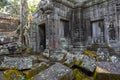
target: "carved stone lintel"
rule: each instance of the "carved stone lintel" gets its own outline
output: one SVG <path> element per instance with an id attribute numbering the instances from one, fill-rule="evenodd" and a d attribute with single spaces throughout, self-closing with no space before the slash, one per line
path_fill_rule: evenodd
<path id="1" fill-rule="evenodd" d="M 74 4 L 72 2 L 65 0 L 55 0 L 59 3 L 61 3 L 69 7 L 74 8 Z"/>

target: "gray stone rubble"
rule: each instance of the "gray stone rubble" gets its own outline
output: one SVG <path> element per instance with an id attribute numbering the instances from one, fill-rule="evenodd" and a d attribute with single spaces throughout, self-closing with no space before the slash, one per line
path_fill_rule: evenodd
<path id="1" fill-rule="evenodd" d="M 2 62 L 1 60 L 0 68 L 2 68 L 0 69 L 5 68 L 10 69 L 17 68 L 18 70 L 29 69 L 32 67 L 32 59 L 28 57 L 22 57 L 24 58 L 16 57 L 4 57 Z"/>
<path id="2" fill-rule="evenodd" d="M 108 71 L 112 74 L 120 74 L 120 62 L 116 63 L 118 64 L 111 62 L 98 62 L 95 64 L 99 67 Z"/>
<path id="3" fill-rule="evenodd" d="M 63 77 L 65 76 L 69 78 L 69 80 L 72 80 L 72 70 L 69 68 L 59 63 L 57 63 L 53 65 L 44 71 L 40 73 L 33 78 L 35 80 L 59 80 Z"/>
<path id="4" fill-rule="evenodd" d="M 110 59 L 110 57 L 109 52 L 107 48 L 98 48 L 97 52 L 97 56 L 100 61 L 109 61 Z"/>
<path id="5" fill-rule="evenodd" d="M 83 63 L 82 61 L 81 67 L 91 72 L 95 72 L 94 71 L 96 67 L 96 62 L 95 58 L 90 57 L 88 56 L 84 56 L 83 59 Z"/>

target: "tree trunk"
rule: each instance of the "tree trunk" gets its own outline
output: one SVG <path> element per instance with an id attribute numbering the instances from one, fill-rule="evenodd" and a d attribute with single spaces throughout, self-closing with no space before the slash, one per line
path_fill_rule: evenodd
<path id="1" fill-rule="evenodd" d="M 22 44 L 26 45 L 25 41 L 25 37 L 24 34 L 26 23 L 27 25 L 28 13 L 29 13 L 27 0 L 20 0 L 20 40 L 22 43 Z"/>

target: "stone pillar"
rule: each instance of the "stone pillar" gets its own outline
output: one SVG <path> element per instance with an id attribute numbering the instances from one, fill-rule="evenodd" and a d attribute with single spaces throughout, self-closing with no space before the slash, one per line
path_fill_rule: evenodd
<path id="1" fill-rule="evenodd" d="M 79 47 L 82 43 L 83 35 L 82 32 L 83 34 L 82 25 L 82 21 L 81 21 L 82 19 L 81 15 L 82 17 L 81 8 L 76 8 L 74 11 L 74 18 L 73 31 L 74 29 L 73 35 L 74 39 L 73 40 L 73 45 L 77 47 Z"/>
<path id="2" fill-rule="evenodd" d="M 54 35 L 55 43 L 54 41 L 55 45 L 55 48 L 58 49 L 59 49 L 59 44 L 60 46 L 59 42 L 60 38 L 59 31 L 61 27 L 60 24 L 60 16 L 59 18 L 58 14 L 54 14 L 54 27 L 55 25 L 54 29 L 55 33 L 54 31 L 55 34 Z"/>
<path id="3" fill-rule="evenodd" d="M 31 23 L 30 26 L 30 47 L 34 49 L 33 50 L 36 52 L 39 50 L 37 50 L 39 46 L 37 44 L 37 40 L 38 36 L 37 38 L 38 30 L 37 32 L 38 28 L 37 30 L 38 25 L 35 23 Z"/>
<path id="4" fill-rule="evenodd" d="M 45 29 L 46 27 L 46 49 L 49 49 L 49 44 L 50 46 L 49 42 L 50 44 L 50 26 L 51 20 L 50 19 L 50 15 L 47 15 L 47 20 L 46 25 Z"/>
<path id="5" fill-rule="evenodd" d="M 54 47 L 54 46 L 53 43 L 54 45 L 53 38 L 53 33 L 54 35 L 53 30 L 54 22 L 53 18 L 53 14 L 49 14 L 48 16 L 47 14 L 47 18 L 46 29 L 46 48 L 53 49 Z"/>
<path id="6" fill-rule="evenodd" d="M 119 43 L 120 41 L 120 14 L 119 16 Z"/>

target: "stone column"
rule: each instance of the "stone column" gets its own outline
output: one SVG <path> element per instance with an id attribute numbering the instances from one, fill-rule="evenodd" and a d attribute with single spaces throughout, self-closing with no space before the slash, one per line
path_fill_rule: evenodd
<path id="1" fill-rule="evenodd" d="M 37 37 L 38 39 L 37 34 L 38 32 L 36 28 L 39 26 L 35 23 L 31 23 L 30 26 L 31 26 L 30 29 L 30 43 L 31 49 L 32 47 L 34 51 L 37 52 L 38 51 L 37 48 L 38 50 L 37 46 L 38 48 L 37 43 Z"/>
<path id="2" fill-rule="evenodd" d="M 73 31 L 74 29 L 73 36 L 74 37 L 73 44 L 74 46 L 79 47 L 82 43 L 83 34 L 81 33 L 83 32 L 82 27 L 82 20 L 81 22 L 82 18 L 81 15 L 82 17 L 81 8 L 76 8 L 74 12 L 74 18 Z"/>
<path id="3" fill-rule="evenodd" d="M 53 27 L 54 25 L 53 14 L 48 14 L 47 17 L 46 30 L 46 48 L 49 49 L 53 49 L 54 45 L 53 47 Z"/>
<path id="4" fill-rule="evenodd" d="M 54 34 L 55 32 L 54 37 L 55 43 L 54 41 L 55 45 L 55 48 L 58 49 L 59 49 L 59 44 L 60 46 L 59 42 L 60 38 L 59 33 L 60 27 L 61 29 L 60 22 L 60 16 L 59 18 L 58 14 L 54 14 L 54 32 L 55 30 Z"/>

